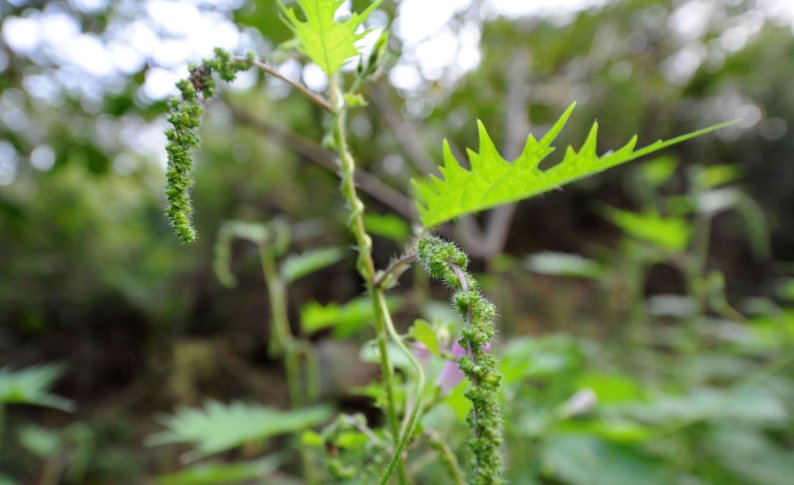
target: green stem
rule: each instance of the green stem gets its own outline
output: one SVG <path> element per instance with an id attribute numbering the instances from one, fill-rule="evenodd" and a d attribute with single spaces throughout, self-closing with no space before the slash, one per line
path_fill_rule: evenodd
<path id="1" fill-rule="evenodd" d="M 388 357 L 387 344 L 388 339 L 384 322 L 391 319 L 388 310 L 381 307 L 379 302 L 383 297 L 383 291 L 375 286 L 376 272 L 372 255 L 372 241 L 365 228 L 364 221 L 364 205 L 358 197 L 355 185 L 355 162 L 348 148 L 346 133 L 346 109 L 338 75 L 333 75 L 330 80 L 329 87 L 331 103 L 337 113 L 334 122 L 333 133 L 340 160 L 341 191 L 349 206 L 350 216 L 349 227 L 355 239 L 359 253 L 357 264 L 357 270 L 366 283 L 367 291 L 371 294 L 374 316 L 374 324 L 380 355 L 380 363 L 386 397 L 386 415 L 395 444 L 399 447 L 399 426 L 394 389 L 394 380 L 393 369 Z M 398 469 L 398 476 L 401 484 L 407 484 L 406 470 L 402 464 Z"/>
<path id="2" fill-rule="evenodd" d="M 263 243 L 260 247 L 260 258 L 264 276 L 268 289 L 271 311 L 271 351 L 278 352 L 283 351 L 288 390 L 291 406 L 295 408 L 302 408 L 305 404 L 301 383 L 300 348 L 290 330 L 287 309 L 286 286 L 279 274 L 273 248 Z M 318 483 L 311 459 L 311 451 L 305 446 L 301 444 L 299 448 L 304 477 L 309 484 Z"/>
<path id="3" fill-rule="evenodd" d="M 386 327 L 390 337 L 405 355 L 413 367 L 416 373 L 415 402 L 401 435 L 393 456 L 380 482 L 381 485 L 387 484 L 395 467 L 400 460 L 404 448 L 413 433 L 417 419 L 421 412 L 423 392 L 425 385 L 425 377 L 423 369 L 421 365 L 410 350 L 406 347 L 401 338 L 396 331 L 390 316 L 385 298 L 381 291 L 378 294 L 378 303 L 382 312 L 385 316 Z"/>
<path id="4" fill-rule="evenodd" d="M 272 248 L 267 244 L 261 244 L 260 249 L 260 257 L 264 278 L 267 285 L 268 293 L 271 309 L 271 331 L 270 350 L 272 354 L 277 355 L 283 353 L 288 354 L 295 353 L 294 340 L 290 329 L 287 311 L 286 292 L 285 284 L 278 273 L 275 255 Z M 299 389 L 299 375 L 291 376 L 297 378 L 297 383 L 290 379 L 290 366 L 288 363 L 287 368 L 290 396 L 293 405 L 298 405 L 301 400 Z M 286 361 L 294 360 L 285 355 Z"/>
<path id="5" fill-rule="evenodd" d="M 311 403 L 316 402 L 319 398 L 320 391 L 319 370 L 319 361 L 316 350 L 307 341 L 300 341 L 300 348 L 306 363 L 306 393 L 307 401 Z"/>
<path id="6" fill-rule="evenodd" d="M 711 217 L 697 207 L 697 203 L 705 190 L 698 181 L 700 169 L 696 168 L 690 178 L 691 187 L 689 196 L 691 200 L 695 202 L 696 210 L 693 223 L 695 230 L 693 241 L 689 251 L 690 260 L 684 271 L 689 294 L 695 301 L 695 310 L 689 320 L 689 330 L 690 336 L 693 340 L 693 346 L 697 346 L 697 327 L 706 310 L 706 269 L 710 247 L 711 231 Z"/>

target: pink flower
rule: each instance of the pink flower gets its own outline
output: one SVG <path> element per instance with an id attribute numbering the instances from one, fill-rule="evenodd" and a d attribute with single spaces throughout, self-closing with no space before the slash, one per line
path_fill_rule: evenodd
<path id="1" fill-rule="evenodd" d="M 455 339 L 452 346 L 452 354 L 456 359 L 455 361 L 449 360 L 443 366 L 435 383 L 441 388 L 441 394 L 445 395 L 452 391 L 465 377 L 464 373 L 460 369 L 457 360 L 464 356 L 468 353 L 459 343 L 457 339 Z M 490 350 L 490 342 L 485 347 L 486 352 Z"/>

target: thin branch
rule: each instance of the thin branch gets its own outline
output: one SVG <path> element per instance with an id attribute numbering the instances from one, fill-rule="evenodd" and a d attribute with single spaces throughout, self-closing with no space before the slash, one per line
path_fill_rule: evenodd
<path id="1" fill-rule="evenodd" d="M 338 173 L 339 167 L 337 160 L 334 154 L 324 149 L 312 140 L 294 133 L 277 124 L 253 116 L 231 103 L 227 103 L 234 118 L 252 128 L 265 134 L 288 147 L 306 159 L 334 173 Z M 368 173 L 358 170 L 355 175 L 355 181 L 361 190 L 407 219 L 412 220 L 416 217 L 414 205 L 405 195 Z"/>
<path id="2" fill-rule="evenodd" d="M 277 78 L 290 86 L 308 98 L 318 106 L 329 113 L 333 113 L 334 109 L 326 99 L 299 83 L 288 78 L 273 68 L 262 62 L 246 57 L 235 57 L 233 60 L 237 62 L 244 62 L 264 73 Z"/>
<path id="3" fill-rule="evenodd" d="M 417 255 L 414 251 L 410 253 L 406 254 L 397 259 L 392 261 L 387 268 L 377 273 L 374 284 L 377 288 L 385 289 L 386 282 L 392 281 L 399 277 L 400 274 L 406 270 L 408 266 L 416 260 Z"/>
<path id="4" fill-rule="evenodd" d="M 408 157 L 410 162 L 425 175 L 438 173 L 438 166 L 428 154 L 423 145 L 422 139 L 415 126 L 396 113 L 389 99 L 388 93 L 385 87 L 380 83 L 372 86 L 369 92 L 369 99 L 377 109 L 377 111 Z"/>

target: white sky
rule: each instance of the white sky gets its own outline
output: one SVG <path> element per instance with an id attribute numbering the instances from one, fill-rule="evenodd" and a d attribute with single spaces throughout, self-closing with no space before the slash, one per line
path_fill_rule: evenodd
<path id="1" fill-rule="evenodd" d="M 33 11 L 24 17 L 8 17 L 2 21 L 2 38 L 15 52 L 46 63 L 45 55 L 69 70 L 57 80 L 69 89 L 80 90 L 88 97 L 95 95 L 114 80 L 139 70 L 148 58 L 156 66 L 149 71 L 141 95 L 148 100 L 161 99 L 175 93 L 174 82 L 183 76 L 186 62 L 210 55 L 215 46 L 238 50 L 258 47 L 256 39 L 248 33 L 242 32 L 219 11 L 199 8 L 195 1 L 148 0 L 144 2 L 121 2 L 122 10 L 142 7 L 147 17 L 120 24 L 101 38 L 94 34 L 80 32 L 76 17 L 53 3 L 42 12 Z M 472 6 L 472 0 L 402 0 L 394 29 L 405 45 L 404 56 L 391 75 L 392 82 L 398 87 L 409 90 L 418 86 L 423 79 L 438 80 L 443 74 L 454 78 L 478 66 L 480 58 L 479 45 L 480 31 L 478 22 L 472 21 L 453 31 L 448 24 L 453 15 Z M 555 17 L 563 21 L 572 13 L 584 8 L 601 6 L 613 0 L 485 0 L 485 16 L 502 15 L 514 16 L 533 15 Z M 760 0 L 759 9 L 742 16 L 742 21 L 721 36 L 719 45 L 729 52 L 740 49 L 762 26 L 765 18 L 794 26 L 794 0 Z M 674 13 L 671 28 L 685 40 L 695 40 L 702 35 L 708 20 L 725 0 L 693 0 L 684 4 Z M 704 59 L 703 49 L 696 48 L 679 52 L 677 57 L 670 60 L 667 70 L 672 81 L 686 79 Z M 109 0 L 69 0 L 70 7 L 85 11 L 101 9 Z M 324 81 L 321 74 L 310 67 L 304 79 L 312 87 L 322 88 Z M 33 87 L 46 92 L 46 83 L 40 82 Z M 0 59 L 0 73 L 8 60 Z"/>
<path id="2" fill-rule="evenodd" d="M 210 55 L 216 46 L 238 51 L 261 51 L 263 46 L 257 35 L 238 29 L 222 12 L 227 8 L 211 9 L 198 7 L 195 0 L 120 0 L 118 12 L 132 20 L 114 23 L 102 36 L 81 32 L 75 16 L 54 2 L 41 11 L 30 10 L 21 17 L 8 16 L 0 25 L 2 39 L 17 54 L 27 56 L 40 65 L 47 66 L 53 62 L 61 68 L 25 77 L 25 89 L 35 97 L 57 106 L 61 87 L 81 97 L 87 110 L 97 109 L 103 91 L 123 86 L 124 77 L 139 71 L 147 60 L 152 64 L 139 95 L 144 104 L 176 94 L 174 83 L 185 75 L 187 63 Z M 425 80 L 450 82 L 478 66 L 480 59 L 480 28 L 477 19 L 468 21 L 453 31 L 449 23 L 454 15 L 472 6 L 472 0 L 401 0 L 394 32 L 404 42 L 403 56 L 390 73 L 390 80 L 397 87 L 406 91 L 416 90 Z M 794 27 L 794 0 L 759 0 L 759 8 L 740 15 L 716 41 L 719 49 L 707 49 L 700 40 L 710 17 L 717 14 L 726 0 L 690 0 L 673 12 L 670 28 L 682 39 L 682 49 L 660 66 L 671 82 L 684 83 L 703 62 L 720 62 L 716 57 L 741 49 L 760 29 L 765 21 Z M 612 0 L 485 0 L 483 13 L 486 17 L 536 15 L 549 17 L 558 22 L 566 22 L 577 10 L 604 5 Z M 296 78 L 300 76 L 311 89 L 324 89 L 326 76 L 315 66 L 302 67 L 293 62 L 280 67 Z M 11 128 L 28 129 L 23 108 L 14 105 L 14 99 L 0 100 L 0 121 Z M 103 8 L 108 0 L 68 0 L 70 8 L 89 12 Z M 138 148 L 144 152 L 162 152 L 163 140 L 145 136 Z M 31 161 L 39 170 L 51 167 L 49 152 L 42 147 Z M 8 179 L 8 162 L 0 161 L 0 186 Z M 271 82 L 272 95 L 284 95 L 283 87 Z M 254 79 L 252 74 L 238 80 L 238 85 L 249 85 Z M 0 53 L 0 75 L 9 62 Z M 138 130 L 148 135 L 156 131 L 136 126 L 128 131 Z M 242 0 L 209 3 L 235 5 Z M 0 155 L 8 154 L 7 146 L 0 144 Z M 386 20 L 376 14 L 374 20 Z"/>

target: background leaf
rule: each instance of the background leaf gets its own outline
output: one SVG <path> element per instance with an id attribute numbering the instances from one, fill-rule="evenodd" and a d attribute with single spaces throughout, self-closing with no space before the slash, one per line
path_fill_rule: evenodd
<path id="1" fill-rule="evenodd" d="M 627 234 L 632 237 L 651 243 L 661 248 L 676 252 L 683 251 L 689 242 L 691 235 L 691 227 L 685 219 L 672 216 L 662 216 L 654 212 L 647 211 L 642 213 L 637 213 L 611 208 L 607 210 L 607 218 Z"/>
<path id="2" fill-rule="evenodd" d="M 303 277 L 334 264 L 342 259 L 342 252 L 336 248 L 322 248 L 307 251 L 298 255 L 290 255 L 282 262 L 280 270 L 282 278 L 288 283 L 293 282 Z"/>
<path id="3" fill-rule="evenodd" d="M 341 305 L 335 302 L 325 305 L 316 302 L 312 302 L 304 306 L 300 313 L 300 323 L 304 332 L 310 333 L 329 328 L 333 329 L 332 335 L 337 338 L 346 338 L 356 333 L 370 323 L 373 318 L 372 304 L 369 297 L 359 297 Z M 387 303 L 390 309 L 394 310 L 398 305 L 397 299 L 387 297 Z"/>
<path id="4" fill-rule="evenodd" d="M 176 443 L 189 443 L 197 448 L 184 456 L 188 460 L 194 460 L 237 447 L 248 441 L 262 440 L 278 435 L 298 432 L 320 424 L 329 419 L 333 411 L 330 407 L 322 406 L 286 411 L 279 410 L 259 405 L 236 402 L 228 405 L 215 401 L 209 401 L 201 408 L 182 408 L 172 415 L 161 419 L 167 430 L 151 435 L 147 443 L 157 445 Z"/>
<path id="5" fill-rule="evenodd" d="M 70 400 L 51 394 L 48 390 L 52 385 L 63 373 L 63 367 L 55 364 L 48 364 L 17 370 L 12 370 L 8 368 L 0 368 L 0 404 L 31 404 L 58 409 L 64 411 L 70 411 L 74 410 L 74 404 Z"/>
<path id="6" fill-rule="evenodd" d="M 437 336 L 432 326 L 424 320 L 419 319 L 415 321 L 413 326 L 410 331 L 410 335 L 417 341 L 422 343 L 431 353 L 437 356 L 440 356 L 441 351 Z"/>

